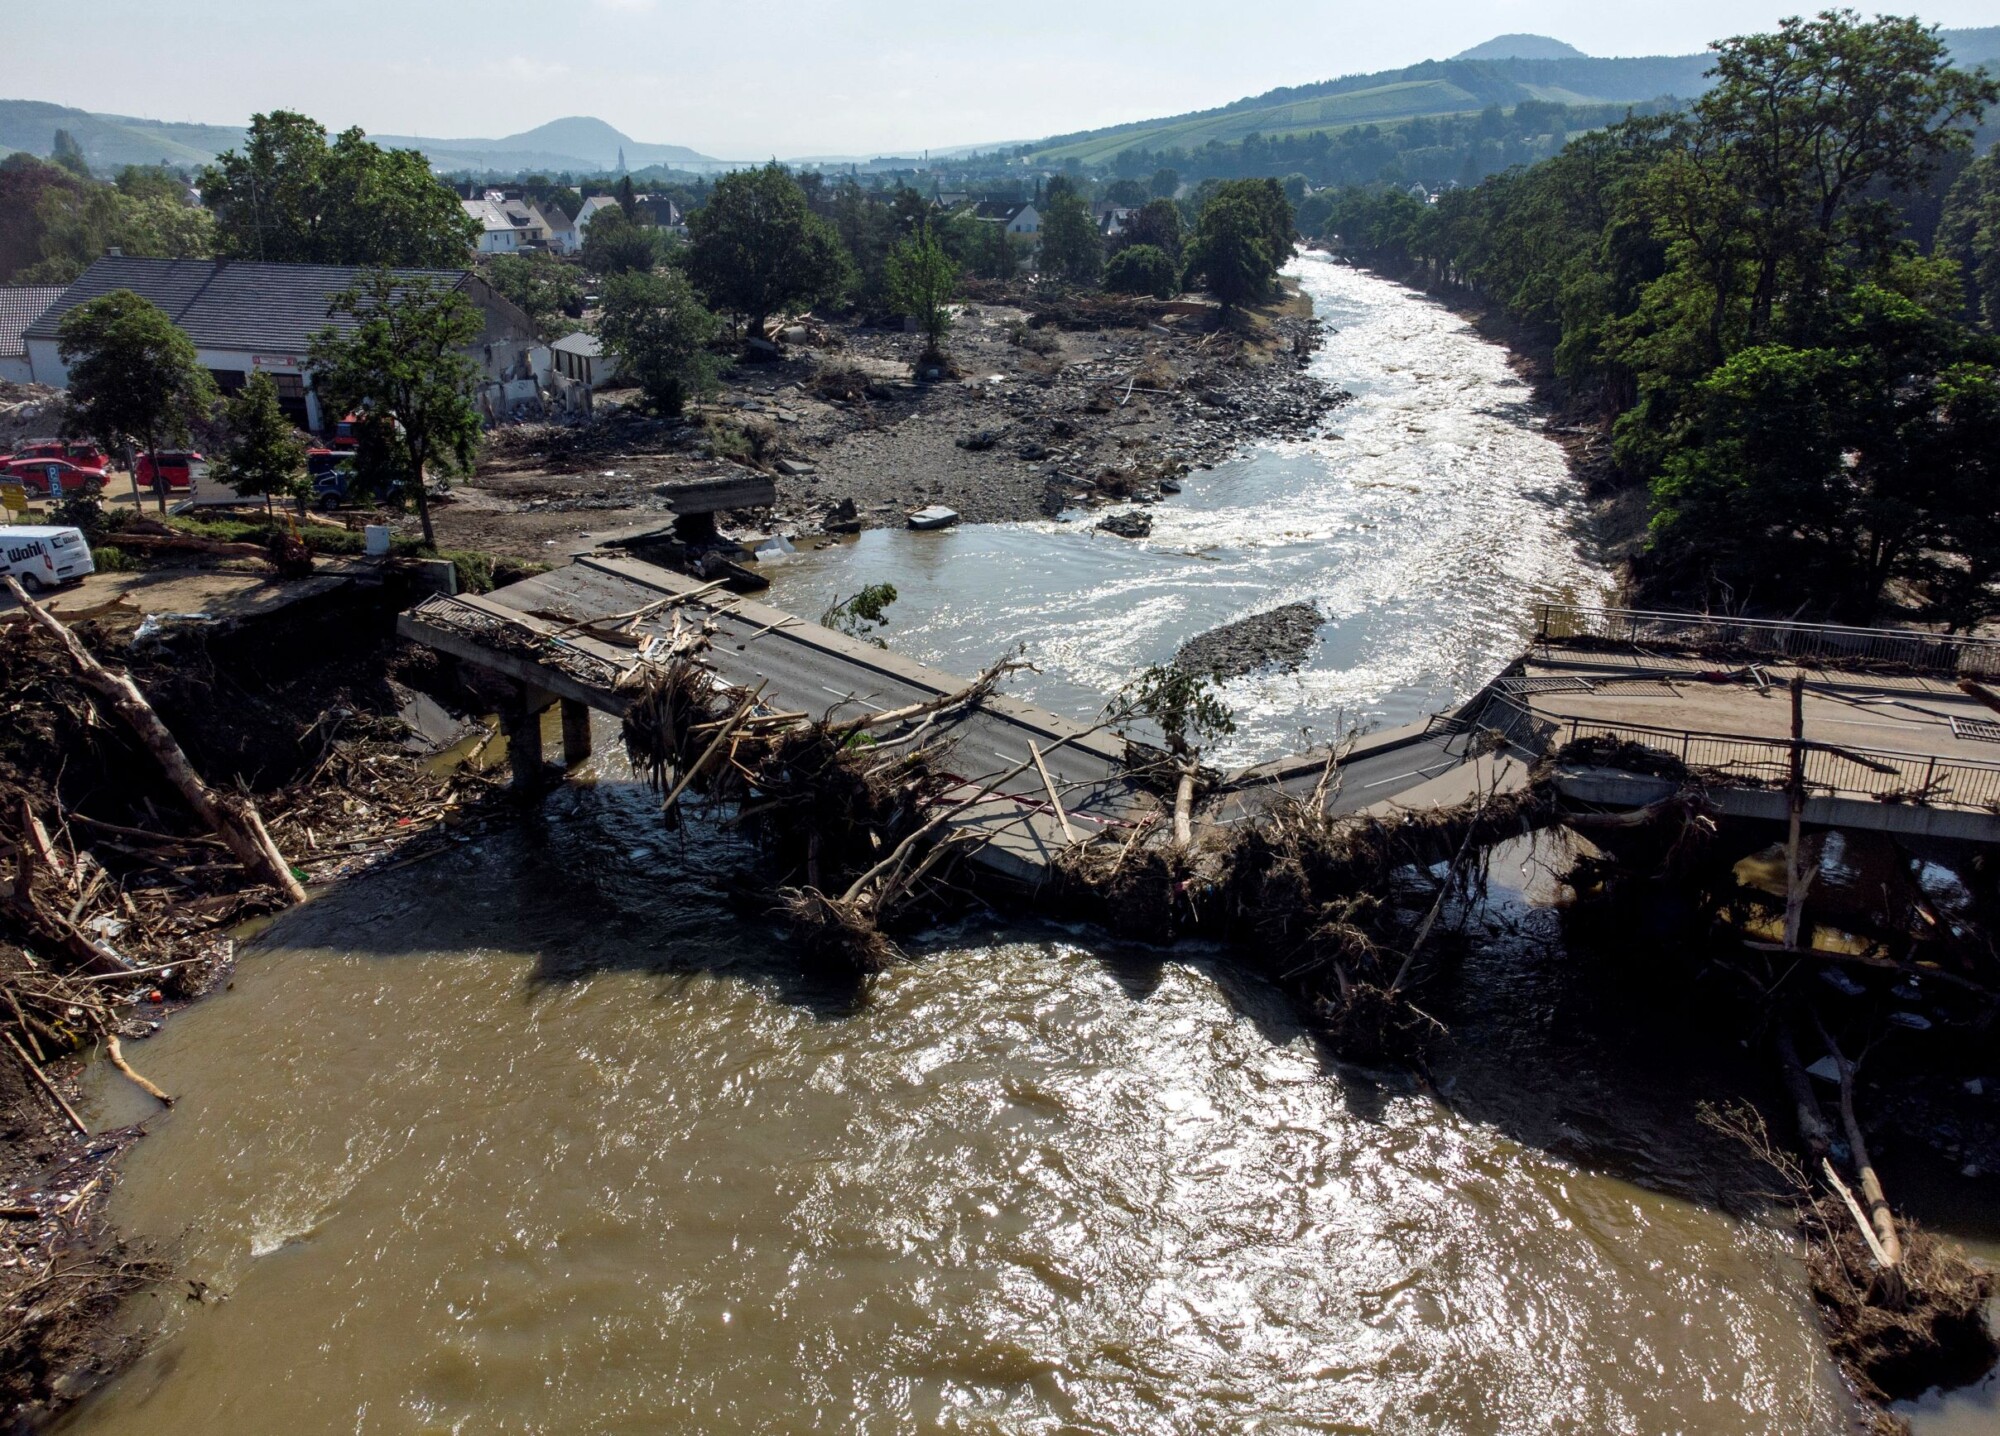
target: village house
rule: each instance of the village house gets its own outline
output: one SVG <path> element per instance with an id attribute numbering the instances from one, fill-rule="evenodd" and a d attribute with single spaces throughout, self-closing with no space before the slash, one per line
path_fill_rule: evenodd
<path id="1" fill-rule="evenodd" d="M 488 190 L 478 200 L 462 200 L 461 206 L 469 217 L 481 225 L 481 233 L 473 244 L 477 252 L 483 254 L 509 254 L 547 246 L 550 234 L 550 223 L 533 203 L 520 197 L 510 197 L 498 190 Z"/>
<path id="2" fill-rule="evenodd" d="M 645 223 L 650 223 L 662 229 L 677 232 L 684 232 L 684 215 L 672 199 L 664 195 L 641 194 L 635 197 L 636 218 Z"/>
<path id="3" fill-rule="evenodd" d="M 985 201 L 978 204 L 975 214 L 978 219 L 1003 225 L 1004 233 L 1037 237 L 1041 224 L 1040 214 L 1034 204 L 1015 201 Z"/>
<path id="4" fill-rule="evenodd" d="M 204 260 L 150 259 L 112 255 L 98 260 L 25 328 L 23 337 L 34 382 L 67 388 L 68 375 L 57 351 L 57 329 L 62 317 L 77 306 L 116 290 L 130 290 L 158 306 L 195 345 L 198 359 L 225 395 L 240 389 L 254 372 L 273 376 L 281 405 L 294 423 L 321 433 L 340 416 L 324 414 L 310 383 L 309 349 L 313 337 L 327 328 L 352 330 L 352 317 L 328 314 L 331 300 L 370 272 L 359 267 Z M 464 295 L 483 316 L 483 333 L 465 352 L 482 370 L 482 405 L 497 416 L 547 376 L 548 354 L 528 315 L 470 270 L 394 270 L 398 278 L 426 280 Z"/>
<path id="5" fill-rule="evenodd" d="M 581 242 L 575 222 L 559 207 L 551 205 L 542 210 L 547 227 L 549 251 L 559 255 L 572 256 L 579 251 Z"/>
<path id="6" fill-rule="evenodd" d="M 20 287 L 0 287 L 0 380 L 18 383 L 29 383 L 32 378 L 24 337 L 25 332 L 64 292 L 63 286 L 24 286 Z"/>
<path id="7" fill-rule="evenodd" d="M 618 202 L 614 197 L 606 195 L 594 195 L 585 199 L 574 221 L 575 234 L 579 248 L 587 237 L 588 226 L 597 214 L 608 208 L 617 206 Z"/>
<path id="8" fill-rule="evenodd" d="M 1100 201 L 1092 205 L 1093 218 L 1102 236 L 1107 239 L 1120 235 L 1137 213 L 1136 209 Z"/>
<path id="9" fill-rule="evenodd" d="M 591 390 L 603 389 L 616 377 L 618 368 L 616 357 L 605 354 L 600 339 L 578 330 L 556 341 L 551 347 L 552 353 L 551 366 L 553 373 Z"/>

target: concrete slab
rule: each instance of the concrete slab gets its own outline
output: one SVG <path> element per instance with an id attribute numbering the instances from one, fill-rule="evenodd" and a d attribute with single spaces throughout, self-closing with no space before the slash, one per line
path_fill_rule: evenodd
<path id="1" fill-rule="evenodd" d="M 1419 785 L 1359 810 L 1364 817 L 1391 818 L 1411 813 L 1455 807 L 1486 794 L 1497 795 L 1525 790 L 1529 781 L 1529 763 L 1505 751 L 1478 756 Z"/>

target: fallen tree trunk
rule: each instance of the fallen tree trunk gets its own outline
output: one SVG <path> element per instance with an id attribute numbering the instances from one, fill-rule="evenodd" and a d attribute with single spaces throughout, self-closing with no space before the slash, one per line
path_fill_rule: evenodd
<path id="1" fill-rule="evenodd" d="M 11 576 L 4 581 L 14 599 L 61 643 L 82 679 L 127 723 L 198 817 L 226 843 L 248 872 L 277 889 L 289 902 L 304 902 L 306 892 L 264 827 L 255 807 L 247 799 L 213 790 L 194 769 L 172 733 L 167 729 L 130 676 L 104 668 L 63 622 L 28 596 Z"/>
<path id="2" fill-rule="evenodd" d="M 244 558 L 268 561 L 271 554 L 261 545 L 208 539 L 190 535 L 152 534 L 141 532 L 122 532 L 113 536 L 112 543 L 118 548 L 162 552 L 183 552 L 221 558 Z"/>

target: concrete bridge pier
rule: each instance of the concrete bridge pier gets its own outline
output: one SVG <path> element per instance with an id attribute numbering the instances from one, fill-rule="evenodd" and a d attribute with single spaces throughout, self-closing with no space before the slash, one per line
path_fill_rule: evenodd
<path id="1" fill-rule="evenodd" d="M 560 702 L 564 766 L 566 770 L 574 768 L 588 759 L 593 751 L 590 723 L 590 709 L 584 702 L 570 698 L 562 698 Z"/>
<path id="2" fill-rule="evenodd" d="M 508 744 L 512 788 L 522 793 L 537 793 L 547 784 L 544 717 L 550 707 L 560 707 L 563 770 L 572 769 L 592 756 L 590 709 L 585 703 L 524 684 L 518 684 L 514 701 L 501 716 Z"/>

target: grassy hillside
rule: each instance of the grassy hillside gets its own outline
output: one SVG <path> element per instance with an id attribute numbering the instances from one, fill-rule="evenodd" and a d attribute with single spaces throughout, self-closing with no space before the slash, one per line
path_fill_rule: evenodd
<path id="1" fill-rule="evenodd" d="M 103 114 L 37 101 L 0 100 L 0 153 L 23 151 L 46 158 L 51 153 L 56 129 L 67 129 L 75 136 L 92 166 L 106 170 L 129 164 L 156 164 L 189 165 L 206 163 L 217 153 L 241 142 L 242 127 L 163 122 Z"/>
<path id="2" fill-rule="evenodd" d="M 1529 98 L 1571 104 L 1636 104 L 1668 96 L 1688 98 L 1705 90 L 1708 54 L 1666 57 L 1600 58 L 1554 54 L 1547 58 L 1496 57 L 1425 62 L 1410 68 L 1278 89 L 1210 110 L 1053 137 L 1033 151 L 1042 161 L 1102 164 L 1124 149 L 1191 149 L 1214 142 L 1234 143 L 1253 133 L 1271 137 L 1344 129 L 1359 124 L 1384 124 L 1413 118 L 1474 113 L 1494 104 L 1507 109 Z M 1990 64 L 2000 70 L 2000 27 L 1942 32 L 1961 65 Z M 1495 41 L 1467 53 L 1533 46 Z M 1503 37 L 1503 41 L 1523 42 L 1539 37 Z"/>

